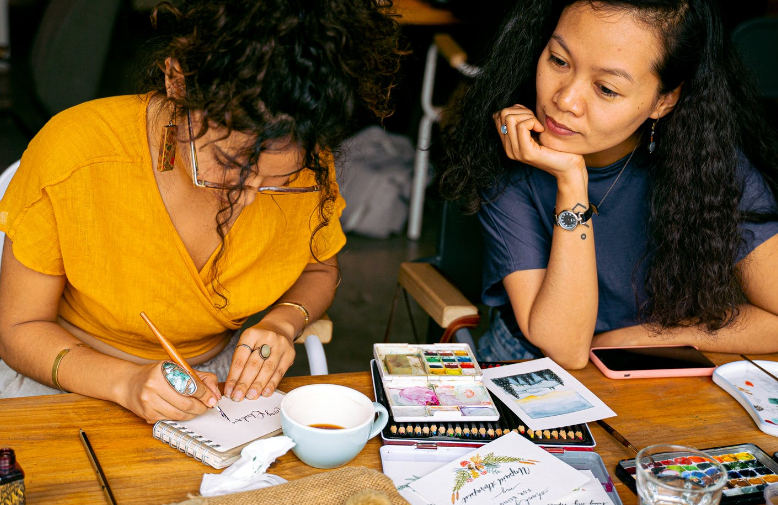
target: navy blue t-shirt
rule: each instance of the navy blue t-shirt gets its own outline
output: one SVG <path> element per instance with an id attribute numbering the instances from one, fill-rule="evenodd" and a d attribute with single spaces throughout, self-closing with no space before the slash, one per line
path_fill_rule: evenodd
<path id="1" fill-rule="evenodd" d="M 492 190 L 483 194 L 485 201 L 479 214 L 484 236 L 483 300 L 486 305 L 497 307 L 508 328 L 515 337 L 522 337 L 502 281 L 507 275 L 516 271 L 547 268 L 552 238 L 557 187 L 555 178 L 543 170 L 528 166 L 521 166 L 507 174 L 507 185 L 503 192 Z M 638 324 L 638 305 L 647 298 L 644 285 L 647 263 L 643 260 L 648 241 L 649 155 L 641 150 L 635 154 L 599 209 L 599 214 L 592 217 L 598 280 L 599 307 L 594 334 Z M 744 193 L 740 206 L 741 210 L 776 213 L 778 206 L 764 178 L 745 158 L 740 158 L 737 169 L 738 176 L 744 183 Z M 589 201 L 596 204 L 602 199 L 627 161 L 626 157 L 606 167 L 589 169 Z M 763 223 L 743 223 L 743 242 L 737 260 L 743 259 L 755 248 L 778 232 L 778 221 Z"/>

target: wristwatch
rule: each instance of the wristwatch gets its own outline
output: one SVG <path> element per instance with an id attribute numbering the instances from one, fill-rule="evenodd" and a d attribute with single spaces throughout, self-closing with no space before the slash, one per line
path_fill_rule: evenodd
<path id="1" fill-rule="evenodd" d="M 584 211 L 579 213 L 576 213 L 570 210 L 563 210 L 558 214 L 554 214 L 555 224 L 565 230 L 572 231 L 580 224 L 586 223 L 591 218 L 595 211 L 595 206 L 590 203 L 588 208 Z"/>

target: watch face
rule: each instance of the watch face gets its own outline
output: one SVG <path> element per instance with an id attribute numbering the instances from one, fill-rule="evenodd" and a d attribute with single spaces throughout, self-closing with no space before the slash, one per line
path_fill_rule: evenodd
<path id="1" fill-rule="evenodd" d="M 557 222 L 560 227 L 566 230 L 571 230 L 577 227 L 578 223 L 578 219 L 576 215 L 571 211 L 565 210 L 558 215 Z"/>

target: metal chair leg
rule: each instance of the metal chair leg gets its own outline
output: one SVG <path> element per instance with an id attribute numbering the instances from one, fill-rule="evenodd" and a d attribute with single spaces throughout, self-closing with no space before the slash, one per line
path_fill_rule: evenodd
<path id="1" fill-rule="evenodd" d="M 429 151 L 431 140 L 432 125 L 438 120 L 441 108 L 433 106 L 432 99 L 438 52 L 437 46 L 433 43 L 428 50 L 422 86 L 421 103 L 424 114 L 420 122 L 413 173 L 407 235 L 410 240 L 418 240 L 421 234 L 424 194 L 427 181 L 427 172 L 429 164 Z"/>

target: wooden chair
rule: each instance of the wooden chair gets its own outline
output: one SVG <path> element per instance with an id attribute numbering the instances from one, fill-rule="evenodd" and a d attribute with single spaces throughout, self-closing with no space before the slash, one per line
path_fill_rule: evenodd
<path id="1" fill-rule="evenodd" d="M 427 335 L 427 342 L 449 342 L 453 339 L 461 343 L 468 343 L 475 353 L 475 343 L 469 329 L 478 326 L 481 318 L 478 307 L 470 300 L 480 300 L 481 282 L 482 241 L 478 216 L 461 214 L 456 203 L 447 202 L 444 207 L 437 248 L 435 256 L 401 264 L 398 277 L 398 289 L 387 330 L 387 340 L 391 329 L 391 325 L 400 291 L 414 299 L 423 309 L 430 318 Z"/>
<path id="2" fill-rule="evenodd" d="M 333 324 L 326 314 L 322 318 L 307 325 L 299 337 L 295 340 L 295 344 L 304 344 L 308 358 L 310 371 L 310 375 L 328 375 L 328 369 L 325 352 L 324 351 L 323 344 L 330 342 L 332 338 Z M 0 174 L 0 199 L 4 195 L 11 181 L 19 166 L 20 161 L 16 161 Z M 2 246 L 5 236 L 4 232 L 0 232 L 0 262 L 2 258 Z"/>

